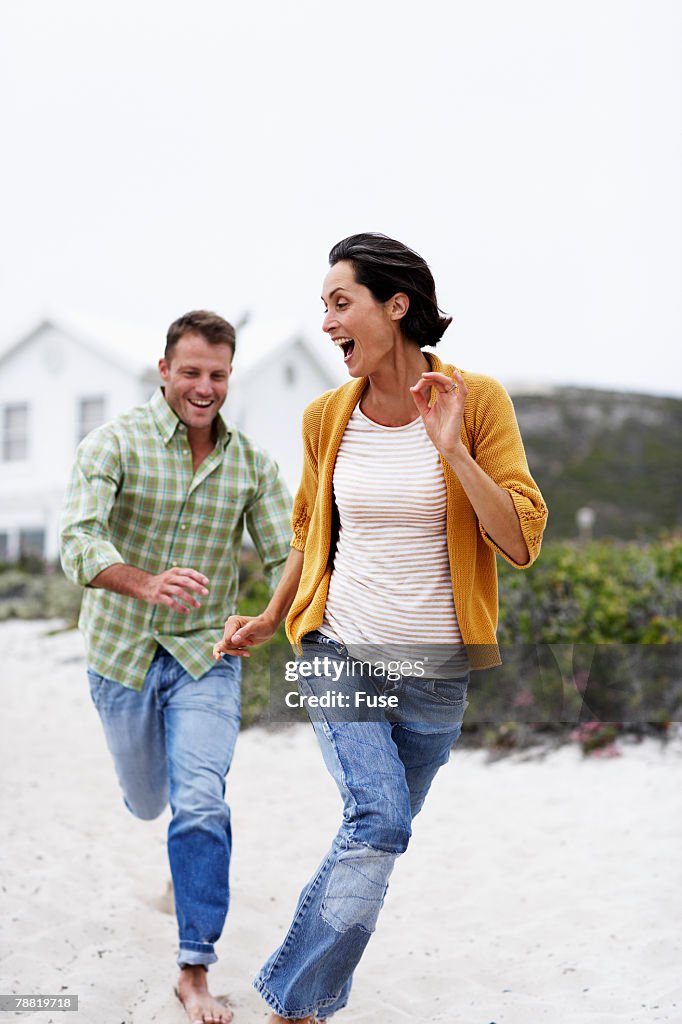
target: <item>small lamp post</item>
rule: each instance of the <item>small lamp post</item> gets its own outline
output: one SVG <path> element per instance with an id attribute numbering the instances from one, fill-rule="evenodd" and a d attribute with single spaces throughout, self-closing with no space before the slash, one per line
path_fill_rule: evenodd
<path id="1" fill-rule="evenodd" d="M 576 514 L 576 520 L 580 540 L 585 541 L 589 541 L 592 537 L 592 533 L 596 515 L 595 511 L 589 506 L 579 508 Z"/>

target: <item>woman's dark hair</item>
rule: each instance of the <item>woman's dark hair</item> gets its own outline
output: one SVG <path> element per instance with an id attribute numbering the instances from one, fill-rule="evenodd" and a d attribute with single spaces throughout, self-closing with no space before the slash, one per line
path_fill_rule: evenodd
<path id="1" fill-rule="evenodd" d="M 409 298 L 409 308 L 401 323 L 401 329 L 406 338 L 417 343 L 420 347 L 436 345 L 453 319 L 443 316 L 437 304 L 434 279 L 428 266 L 423 258 L 403 244 L 382 234 L 376 233 L 360 233 L 349 236 L 336 244 L 330 251 L 328 263 L 332 266 L 341 261 L 348 261 L 353 265 L 356 281 L 369 289 L 378 301 L 385 302 L 398 292 L 404 292 Z"/>

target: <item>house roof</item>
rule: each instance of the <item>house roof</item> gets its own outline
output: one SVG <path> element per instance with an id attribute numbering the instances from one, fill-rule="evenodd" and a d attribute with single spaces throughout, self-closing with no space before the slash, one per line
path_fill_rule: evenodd
<path id="1" fill-rule="evenodd" d="M 70 338 L 92 351 L 96 352 L 134 375 L 141 375 L 156 368 L 159 356 L 163 353 L 163 336 L 160 337 L 151 330 L 107 320 L 61 314 L 57 315 L 47 315 L 41 319 L 30 329 L 0 352 L 0 365 L 42 332 L 48 330 L 53 330 Z"/>
<path id="2" fill-rule="evenodd" d="M 284 357 L 287 351 L 296 345 L 299 354 L 302 350 L 305 358 L 315 362 L 320 370 L 327 379 L 329 387 L 336 387 L 347 379 L 343 364 L 333 345 L 325 338 L 320 338 L 319 344 L 310 341 L 293 321 L 281 320 L 265 320 L 247 324 L 238 331 L 234 368 L 236 377 L 248 377 L 263 360 Z"/>
<path id="3" fill-rule="evenodd" d="M 47 315 L 0 351 L 0 365 L 41 332 L 50 329 L 60 332 L 137 376 L 156 370 L 157 364 L 165 346 L 165 331 L 158 331 L 108 319 L 62 313 L 55 315 Z M 264 320 L 248 323 L 238 330 L 235 360 L 235 372 L 240 376 L 247 376 L 262 360 L 281 357 L 294 343 L 304 350 L 306 357 L 316 362 L 332 388 L 346 379 L 342 364 L 332 346 L 323 344 L 326 339 L 320 339 L 320 346 L 310 343 L 293 321 L 277 320 Z"/>

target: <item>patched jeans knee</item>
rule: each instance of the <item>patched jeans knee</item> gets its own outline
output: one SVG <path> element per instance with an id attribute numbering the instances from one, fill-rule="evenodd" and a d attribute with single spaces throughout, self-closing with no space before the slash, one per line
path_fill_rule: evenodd
<path id="1" fill-rule="evenodd" d="M 338 858 L 331 870 L 321 907 L 321 916 L 335 930 L 342 933 L 356 925 L 369 933 L 373 933 L 388 887 L 388 881 L 398 854 L 362 845 L 351 845 L 339 853 Z"/>

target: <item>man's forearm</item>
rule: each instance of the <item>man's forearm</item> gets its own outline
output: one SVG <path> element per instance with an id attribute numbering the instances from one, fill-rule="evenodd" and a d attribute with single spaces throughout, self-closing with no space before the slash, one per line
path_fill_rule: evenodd
<path id="1" fill-rule="evenodd" d="M 91 580 L 90 587 L 109 590 L 119 594 L 143 600 L 147 599 L 149 587 L 153 578 L 152 574 L 131 565 L 119 563 L 107 567 Z"/>
<path id="2" fill-rule="evenodd" d="M 152 574 L 128 564 L 116 564 L 108 567 L 98 574 L 91 582 L 91 586 L 108 590 L 153 604 L 165 605 L 178 612 L 185 614 L 189 611 L 200 607 L 202 598 L 208 595 L 209 579 L 203 574 L 189 567 L 174 567 L 157 574 Z"/>

